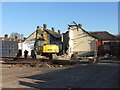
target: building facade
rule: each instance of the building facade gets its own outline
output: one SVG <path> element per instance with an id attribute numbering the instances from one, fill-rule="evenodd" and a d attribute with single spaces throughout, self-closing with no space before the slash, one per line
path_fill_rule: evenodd
<path id="1" fill-rule="evenodd" d="M 116 48 L 115 50 L 115 47 L 114 50 L 113 50 L 113 46 L 111 44 L 111 46 L 104 43 L 111 42 L 119 42 L 120 40 L 120 39 L 119 39 L 115 36 L 105 31 L 92 32 L 88 32 L 83 29 L 81 24 L 77 24 L 79 25 L 68 25 L 69 27 L 68 26 L 68 30 L 67 32 L 63 34 L 63 48 L 66 53 L 67 50 L 70 57 L 71 57 L 72 54 L 76 52 L 77 52 L 79 56 L 96 56 L 94 55 L 100 56 L 104 56 L 105 54 L 109 54 L 109 55 L 111 54 L 116 55 L 115 53 Z M 113 52 L 111 51 L 113 51 L 115 52 Z M 65 39 L 66 38 L 68 39 Z"/>
<path id="2" fill-rule="evenodd" d="M 0 52 L 1 56 L 0 57 L 16 57 L 16 56 L 18 52 L 18 42 L 16 40 L 18 39 L 14 38 L 8 38 L 8 36 L 6 33 L 5 37 L 0 37 Z"/>
<path id="3" fill-rule="evenodd" d="M 24 54 L 24 51 L 27 50 L 28 52 L 29 57 L 31 54 L 31 50 L 34 50 L 36 37 L 36 31 L 35 31 L 29 36 L 27 36 L 29 37 L 25 39 L 27 40 L 23 41 L 25 42 L 19 43 L 20 48 L 19 46 L 19 49 L 22 49 L 22 53 Z M 55 32 L 52 27 L 52 30 L 47 29 L 47 26 L 45 30 L 44 28 L 45 27 L 41 28 L 43 31 L 47 33 L 48 44 L 55 44 L 60 46 L 61 47 L 62 45 L 61 40 L 61 36 L 60 31 L 56 32 Z M 41 42 L 42 42 L 42 41 L 41 40 Z M 62 48 L 60 48 L 60 49 L 61 49 Z"/>
<path id="4" fill-rule="evenodd" d="M 70 57 L 73 53 L 77 52 L 79 56 L 94 55 L 94 51 L 96 50 L 96 39 L 88 34 L 85 30 L 82 29 L 81 24 L 79 27 L 74 25 L 69 25 L 68 32 L 67 36 L 68 34 L 68 52 Z"/>

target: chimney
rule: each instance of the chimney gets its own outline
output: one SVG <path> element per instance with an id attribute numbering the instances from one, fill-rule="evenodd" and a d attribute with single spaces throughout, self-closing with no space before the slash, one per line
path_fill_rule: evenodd
<path id="1" fill-rule="evenodd" d="M 43 29 L 47 29 L 47 24 L 43 24 Z"/>
<path id="2" fill-rule="evenodd" d="M 18 36 L 15 36 L 15 41 L 19 40 L 18 39 Z"/>
<path id="3" fill-rule="evenodd" d="M 28 38 L 24 37 L 24 41 Z"/>
<path id="4" fill-rule="evenodd" d="M 60 32 L 62 31 L 58 30 L 58 34 L 62 33 Z"/>
<path id="5" fill-rule="evenodd" d="M 51 28 L 54 33 L 55 29 L 52 27 L 53 28 Z"/>
<path id="6" fill-rule="evenodd" d="M 70 27 L 68 27 L 68 31 L 70 31 Z"/>
<path id="7" fill-rule="evenodd" d="M 78 27 L 81 28 L 82 28 L 82 24 L 78 24 Z"/>
<path id="8" fill-rule="evenodd" d="M 7 40 L 8 38 L 8 34 L 5 34 L 4 36 Z"/>
<path id="9" fill-rule="evenodd" d="M 37 30 L 39 27 L 40 26 L 37 26 Z"/>

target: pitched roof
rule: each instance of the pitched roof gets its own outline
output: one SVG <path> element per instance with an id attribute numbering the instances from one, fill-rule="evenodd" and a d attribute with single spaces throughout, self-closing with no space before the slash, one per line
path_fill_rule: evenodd
<path id="1" fill-rule="evenodd" d="M 103 40 L 120 40 L 120 38 L 117 37 L 111 34 L 106 31 L 101 31 L 93 32 L 89 32 L 85 30 L 82 28 L 81 29 L 81 30 L 88 34 L 90 36 L 96 39 Z M 71 27 L 73 27 L 72 25 Z M 68 33 L 67 31 L 66 33 Z M 76 25 L 76 27 L 77 27 L 77 26 Z"/>
<path id="2" fill-rule="evenodd" d="M 51 30 L 46 29 L 45 31 L 49 34 L 55 38 L 60 38 L 61 36 L 61 34 L 59 34 L 56 32 L 54 32 Z M 27 39 L 31 36 L 37 32 L 35 30 L 34 32 L 30 34 L 27 38 Z M 35 36 L 34 35 L 34 37 L 35 37 Z"/>
<path id="3" fill-rule="evenodd" d="M 117 37 L 111 34 L 106 31 L 99 31 L 97 32 L 89 32 L 90 35 L 95 37 L 96 38 L 100 40 L 114 40 L 119 39 Z"/>
<path id="4" fill-rule="evenodd" d="M 90 36 L 97 39 L 97 38 L 92 35 L 81 27 L 77 27 L 79 26 L 77 25 L 68 25 L 69 27 L 73 27 L 77 29 L 78 31 L 78 28 L 79 28 Z M 66 33 L 68 33 L 67 31 Z"/>
<path id="5" fill-rule="evenodd" d="M 120 40 L 120 35 L 115 35 L 119 40 Z"/>
<path id="6" fill-rule="evenodd" d="M 61 36 L 62 35 L 56 32 L 53 32 L 53 31 L 46 29 L 48 30 L 44 30 L 52 36 L 56 38 L 60 38 Z"/>
<path id="7" fill-rule="evenodd" d="M 120 37 L 118 37 L 107 32 L 108 31 L 103 31 L 93 32 L 89 32 L 83 29 L 81 26 L 79 27 L 80 26 L 76 24 L 74 25 L 67 25 L 70 27 L 76 27 L 78 30 L 78 27 L 81 28 L 81 30 L 88 34 L 90 36 L 97 39 L 102 40 L 120 40 Z"/>

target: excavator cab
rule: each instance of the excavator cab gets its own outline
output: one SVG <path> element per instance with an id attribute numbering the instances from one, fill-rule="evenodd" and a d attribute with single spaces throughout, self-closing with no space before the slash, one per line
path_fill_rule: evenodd
<path id="1" fill-rule="evenodd" d="M 59 46 L 54 44 L 49 44 L 48 41 L 47 33 L 41 28 L 40 29 L 37 25 L 36 35 L 36 39 L 34 47 L 35 46 L 36 53 L 43 56 L 48 56 L 50 60 L 51 58 L 52 60 L 52 54 L 56 54 L 59 53 Z"/>

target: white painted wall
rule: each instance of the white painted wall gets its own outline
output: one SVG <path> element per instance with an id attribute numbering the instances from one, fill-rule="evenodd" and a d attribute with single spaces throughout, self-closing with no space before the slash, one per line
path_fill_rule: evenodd
<path id="1" fill-rule="evenodd" d="M 27 50 L 28 52 L 29 57 L 31 54 L 31 49 L 32 51 L 34 49 L 34 45 L 36 36 L 36 32 L 35 32 L 33 33 L 23 42 L 18 44 L 18 49 L 21 49 L 22 51 L 22 55 L 24 55 L 24 51 Z M 49 45 L 50 43 L 50 34 L 47 33 L 48 43 Z M 56 41 L 54 42 L 60 46 L 60 50 L 62 47 L 62 45 L 58 44 L 61 42 L 58 41 Z"/>
<path id="2" fill-rule="evenodd" d="M 73 32 L 72 28 L 70 28 L 69 32 L 68 36 L 69 34 L 69 43 L 68 41 L 69 45 L 68 52 L 69 52 L 69 56 L 71 56 L 73 53 Z"/>
<path id="3" fill-rule="evenodd" d="M 73 55 L 74 50 L 76 52 L 82 51 L 80 52 L 84 51 L 82 52 L 86 51 L 85 52 L 95 51 L 96 47 L 96 43 L 95 38 L 94 38 L 90 36 L 85 32 L 79 28 L 77 31 L 77 28 L 70 28 L 69 33 L 69 51 L 70 55 L 69 53 L 70 57 L 72 53 Z"/>
<path id="4" fill-rule="evenodd" d="M 31 55 L 31 50 L 35 49 L 34 48 L 35 39 L 30 39 L 32 40 L 27 40 L 23 43 L 22 52 L 24 56 L 24 51 L 27 50 L 28 51 L 28 55 Z"/>
<path id="5" fill-rule="evenodd" d="M 19 42 L 18 45 L 18 49 L 21 49 L 22 51 L 23 43 L 24 42 Z"/>
<path id="6" fill-rule="evenodd" d="M 31 54 L 31 50 L 35 49 L 34 48 L 35 40 L 36 36 L 36 32 L 35 32 L 29 36 L 24 42 L 20 43 L 19 44 L 19 49 L 23 50 L 22 51 L 22 55 L 24 55 L 24 51 L 27 50 L 28 52 L 29 57 Z M 48 43 L 50 43 L 50 36 L 51 35 L 47 34 L 48 39 Z"/>
<path id="7" fill-rule="evenodd" d="M 22 48 L 22 55 L 24 55 L 24 51 L 27 50 L 28 52 L 29 57 L 31 54 L 31 50 L 35 49 L 34 48 L 35 40 L 36 36 L 36 32 L 35 32 L 29 36 L 22 44 L 22 46 L 20 42 L 19 47 L 21 50 Z M 49 39 L 49 34 L 48 37 Z M 49 41 L 48 40 L 48 42 L 49 42 Z"/>
<path id="8" fill-rule="evenodd" d="M 27 50 L 28 52 L 29 57 L 31 54 L 31 50 L 35 49 L 34 48 L 35 39 L 36 35 L 36 32 L 35 32 L 29 36 L 22 44 L 22 48 L 21 46 L 22 51 L 22 55 L 24 55 L 24 51 Z"/>

